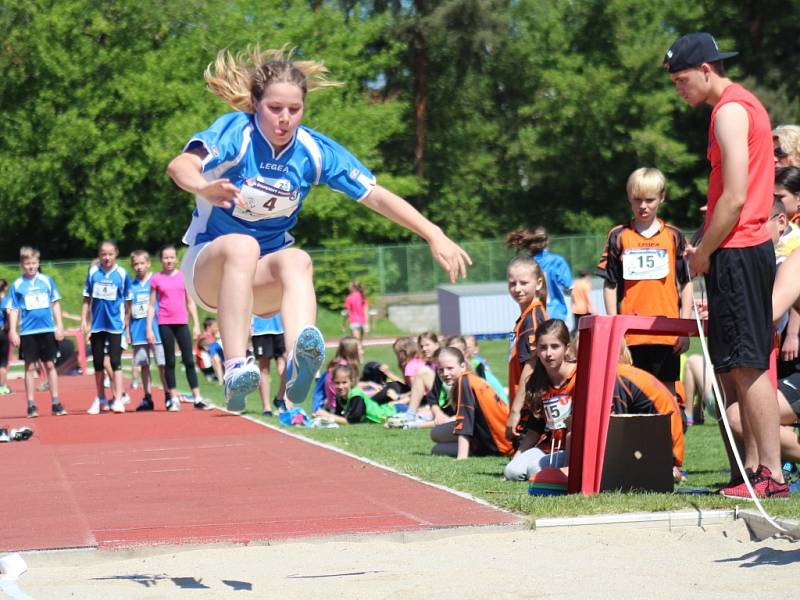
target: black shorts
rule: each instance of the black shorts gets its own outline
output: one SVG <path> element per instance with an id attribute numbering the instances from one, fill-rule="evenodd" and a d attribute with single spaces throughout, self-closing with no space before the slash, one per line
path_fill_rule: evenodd
<path id="1" fill-rule="evenodd" d="M 778 390 L 783 394 L 800 421 L 800 373 L 796 373 L 788 377 L 778 380 Z"/>
<path id="2" fill-rule="evenodd" d="M 30 334 L 20 336 L 20 359 L 29 364 L 39 360 L 47 362 L 56 360 L 58 352 L 58 346 L 53 332 L 48 333 Z"/>
<path id="3" fill-rule="evenodd" d="M 720 248 L 711 255 L 710 271 L 706 276 L 709 315 L 708 330 L 709 353 L 716 372 L 724 373 L 734 368 L 752 368 L 766 371 L 769 367 L 773 338 L 772 315 L 772 291 L 776 270 L 774 248 L 770 241 L 757 246 L 742 248 Z"/>
<path id="4" fill-rule="evenodd" d="M 8 367 L 9 355 L 9 342 L 8 333 L 4 329 L 0 329 L 0 368 Z"/>
<path id="5" fill-rule="evenodd" d="M 252 338 L 254 354 L 256 358 L 265 358 L 269 359 L 282 357 L 286 350 L 284 336 L 283 334 L 264 334 L 255 336 Z"/>
<path id="6" fill-rule="evenodd" d="M 669 345 L 653 344 L 632 345 L 629 348 L 633 361 L 633 366 L 648 372 L 653 375 L 662 382 L 672 382 L 680 380 L 680 355 L 674 353 L 673 347 Z"/>

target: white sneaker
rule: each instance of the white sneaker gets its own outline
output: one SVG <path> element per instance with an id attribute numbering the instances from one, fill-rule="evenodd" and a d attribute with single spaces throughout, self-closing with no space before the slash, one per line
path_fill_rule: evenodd
<path id="1" fill-rule="evenodd" d="M 200 396 L 199 398 L 195 398 L 193 404 L 194 408 L 202 410 L 212 410 L 215 406 Z"/>
<path id="2" fill-rule="evenodd" d="M 107 411 L 107 402 L 104 398 L 102 399 L 96 397 L 90 407 L 86 412 L 91 415 L 95 415 L 100 414 L 101 410 L 101 404 L 105 404 Z"/>
<path id="3" fill-rule="evenodd" d="M 172 398 L 168 401 L 167 407 L 167 411 L 172 412 L 179 412 L 180 410 L 180 402 L 178 399 Z"/>
<path id="4" fill-rule="evenodd" d="M 125 413 L 125 407 L 124 402 L 120 399 L 121 400 L 114 399 L 110 405 L 111 410 L 115 413 Z"/>
<path id="5" fill-rule="evenodd" d="M 111 383 L 109 378 L 107 377 L 109 376 L 105 376 L 104 379 L 103 384 L 104 388 L 111 388 Z"/>
<path id="6" fill-rule="evenodd" d="M 131 399 L 128 393 L 124 392 L 121 397 L 121 401 L 123 405 L 127 405 L 130 403 Z"/>
<path id="7" fill-rule="evenodd" d="M 258 388 L 261 376 L 259 368 L 255 363 L 253 357 L 249 357 L 245 363 L 233 369 L 228 377 L 226 373 L 224 388 L 227 409 L 236 412 L 244 411 L 246 396 Z"/>
<path id="8" fill-rule="evenodd" d="M 131 384 L 131 389 L 135 390 L 139 388 L 140 384 L 138 379 L 132 379 Z"/>

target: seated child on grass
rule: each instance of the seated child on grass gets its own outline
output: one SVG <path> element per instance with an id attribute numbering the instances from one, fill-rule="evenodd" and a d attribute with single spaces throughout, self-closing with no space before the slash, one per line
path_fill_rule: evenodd
<path id="1" fill-rule="evenodd" d="M 470 371 L 464 355 L 459 349 L 453 347 L 441 348 L 438 355 L 439 375 L 450 391 L 450 406 L 453 416 L 447 416 L 445 421 L 435 426 L 431 431 L 431 439 L 435 443 L 431 454 L 452 456 L 459 460 L 467 459 L 471 455 L 510 455 L 513 451 L 513 445 L 505 438 L 505 429 L 508 416 L 508 405 L 499 398 L 489 384 Z M 436 404 L 430 406 L 436 418 L 444 414 L 443 409 Z"/>
<path id="2" fill-rule="evenodd" d="M 204 330 L 196 340 L 195 355 L 197 365 L 203 373 L 208 381 L 212 381 L 216 380 L 220 385 L 223 383 L 223 373 L 224 355 L 220 338 L 218 324 L 216 319 L 212 317 L 208 317 L 203 322 Z"/>
<path id="3" fill-rule="evenodd" d="M 357 375 L 351 366 L 344 364 L 332 366 L 329 372 L 335 393 L 335 402 L 332 409 L 320 408 L 314 412 L 312 416 L 328 419 L 342 425 L 366 422 L 383 423 L 386 419 L 394 416 L 405 409 L 406 405 L 401 403 L 393 403 L 379 404 L 370 398 L 356 385 Z"/>

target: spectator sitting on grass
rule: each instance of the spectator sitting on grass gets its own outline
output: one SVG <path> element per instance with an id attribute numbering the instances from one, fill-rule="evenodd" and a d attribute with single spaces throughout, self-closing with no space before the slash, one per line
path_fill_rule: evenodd
<path id="1" fill-rule="evenodd" d="M 431 439 L 435 443 L 431 454 L 452 456 L 460 460 L 466 459 L 471 455 L 510 455 L 513 451 L 513 445 L 505 438 L 505 428 L 508 417 L 508 405 L 499 398 L 489 384 L 470 371 L 464 355 L 458 348 L 449 347 L 439 350 L 438 360 L 440 377 L 450 389 L 450 408 L 454 416 L 448 416 L 446 421 L 436 425 L 431 431 Z M 432 405 L 432 410 L 437 418 L 441 410 L 438 405 Z"/>
<path id="2" fill-rule="evenodd" d="M 347 364 L 338 364 L 331 367 L 328 372 L 335 391 L 335 403 L 331 409 L 320 408 L 313 413 L 313 417 L 327 419 L 341 425 L 365 422 L 383 423 L 386 419 L 393 417 L 406 408 L 405 404 L 392 402 L 384 404 L 380 404 L 372 399 L 356 385 L 357 377 L 355 370 Z"/>

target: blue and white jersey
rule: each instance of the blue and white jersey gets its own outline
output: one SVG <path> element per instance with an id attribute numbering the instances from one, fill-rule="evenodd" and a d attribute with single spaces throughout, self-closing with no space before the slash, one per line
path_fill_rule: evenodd
<path id="1" fill-rule="evenodd" d="M 258 127 L 255 115 L 241 112 L 223 114 L 207 130 L 193 135 L 184 150 L 202 145 L 207 153 L 202 165 L 203 175 L 208 181 L 226 177 L 241 190 L 247 209 L 215 207 L 198 195 L 192 221 L 182 241 L 190 246 L 211 241 L 225 234 L 238 233 L 252 236 L 259 242 L 262 256 L 290 245 L 295 239 L 288 233 L 295 225 L 304 199 L 315 184 L 323 184 L 360 202 L 375 186 L 375 177 L 352 154 L 335 142 L 313 130 L 300 126 L 291 142 L 278 154 Z"/>
<path id="2" fill-rule="evenodd" d="M 11 295 L 12 294 L 8 293 L 0 299 L 0 330 L 4 329 L 6 325 L 8 316 L 7 313 L 8 310 L 11 306 Z"/>
<path id="3" fill-rule="evenodd" d="M 42 333 L 55 332 L 55 326 L 51 307 L 53 302 L 60 301 L 61 297 L 53 280 L 49 276 L 38 273 L 32 278 L 20 277 L 12 284 L 10 292 L 11 299 L 10 307 L 21 313 L 20 326 L 20 335 L 32 335 Z"/>
<path id="4" fill-rule="evenodd" d="M 91 332 L 124 333 L 124 303 L 131 299 L 131 280 L 124 268 L 116 264 L 107 274 L 99 265 L 90 267 L 87 277 L 83 297 L 91 299 L 92 323 Z"/>
<path id="5" fill-rule="evenodd" d="M 282 322 L 279 313 L 276 314 L 268 318 L 253 315 L 251 322 L 252 335 L 255 336 L 271 334 L 283 334 Z"/>
<path id="6" fill-rule="evenodd" d="M 142 281 L 135 277 L 131 280 L 131 302 L 130 325 L 131 343 L 134 345 L 140 345 L 147 344 L 147 314 L 151 291 L 151 274 L 148 273 L 147 279 Z M 154 314 L 152 322 L 153 333 L 157 344 L 161 344 L 160 333 L 158 327 L 157 315 L 158 311 L 158 302 L 156 299 L 154 310 Z"/>

